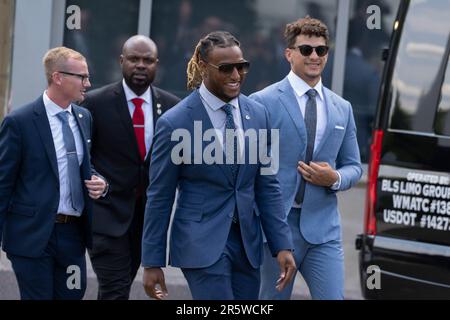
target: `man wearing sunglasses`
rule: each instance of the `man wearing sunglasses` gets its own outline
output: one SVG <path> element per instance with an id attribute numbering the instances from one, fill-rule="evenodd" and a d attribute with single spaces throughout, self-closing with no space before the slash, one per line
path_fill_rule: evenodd
<path id="1" fill-rule="evenodd" d="M 307 17 L 286 25 L 285 36 L 287 44 L 285 55 L 291 66 L 291 71 L 283 80 L 249 96 L 263 104 L 269 112 L 272 127 L 280 130 L 280 169 L 278 174 L 285 206 L 285 217 L 290 226 L 295 247 L 294 255 L 298 269 L 306 281 L 313 299 L 343 299 L 344 277 L 344 265 L 339 212 L 337 204 L 336 192 L 349 189 L 358 181 L 362 173 L 354 119 L 351 104 L 322 85 L 321 74 L 327 61 L 329 36 L 327 28 L 321 21 Z M 260 293 L 261 299 L 289 299 L 292 293 L 293 283 L 280 293 L 272 289 L 273 285 L 276 281 L 276 264 L 266 246 L 264 263 L 262 267 L 262 283 Z"/>
<path id="2" fill-rule="evenodd" d="M 144 268 L 144 287 L 150 297 L 161 299 L 167 294 L 162 267 L 166 266 L 166 248 L 168 228 L 175 194 L 178 187 L 178 197 L 172 224 L 170 244 L 170 265 L 182 269 L 194 299 L 258 299 L 260 283 L 260 267 L 263 257 L 261 224 L 269 241 L 271 252 L 278 262 L 277 282 L 272 286 L 282 290 L 290 281 L 296 269 L 291 251 L 292 247 L 289 228 L 283 217 L 283 210 L 279 185 L 274 174 L 263 174 L 261 170 L 263 165 L 259 159 L 256 163 L 249 163 L 248 159 L 237 163 L 237 153 L 248 149 L 249 145 L 238 143 L 242 137 L 232 138 L 224 132 L 229 129 L 234 134 L 236 129 L 266 130 L 268 119 L 264 107 L 239 93 L 250 64 L 245 60 L 238 41 L 229 32 L 217 31 L 209 34 L 201 39 L 188 66 L 188 87 L 195 91 L 162 116 L 157 123 L 151 166 L 150 184 L 147 193 L 148 199 L 145 213 L 142 261 Z M 188 131 L 193 138 L 213 129 L 216 134 L 213 138 L 221 144 L 224 149 L 216 149 L 220 156 L 231 156 L 231 161 L 223 162 L 189 161 L 207 152 L 207 141 L 189 141 L 194 144 L 193 152 L 184 149 L 183 162 L 175 161 L 173 152 L 178 142 L 173 133 Z M 261 211 L 254 212 L 254 203 L 260 204 Z M 201 124 L 201 132 L 196 131 Z"/>

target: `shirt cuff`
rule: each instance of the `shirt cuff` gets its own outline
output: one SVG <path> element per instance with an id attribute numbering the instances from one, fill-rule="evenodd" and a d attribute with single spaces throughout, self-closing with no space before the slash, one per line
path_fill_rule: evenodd
<path id="1" fill-rule="evenodd" d="M 330 189 L 335 191 L 339 190 L 341 183 L 341 177 L 340 173 L 336 170 L 336 172 L 338 176 L 338 178 L 336 182 L 332 185 L 331 185 Z"/>
<path id="2" fill-rule="evenodd" d="M 104 180 L 106 184 L 105 190 L 104 191 L 101 196 L 103 198 L 108 194 L 110 186 L 106 179 L 104 179 Z"/>

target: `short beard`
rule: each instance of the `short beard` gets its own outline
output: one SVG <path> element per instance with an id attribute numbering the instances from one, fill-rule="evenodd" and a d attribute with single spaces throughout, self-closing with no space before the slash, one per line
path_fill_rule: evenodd
<path id="1" fill-rule="evenodd" d="M 139 96 L 143 94 L 150 86 L 152 82 L 150 78 L 149 81 L 145 82 L 145 84 L 135 84 L 130 80 L 125 79 L 125 81 L 128 86 L 135 94 Z"/>

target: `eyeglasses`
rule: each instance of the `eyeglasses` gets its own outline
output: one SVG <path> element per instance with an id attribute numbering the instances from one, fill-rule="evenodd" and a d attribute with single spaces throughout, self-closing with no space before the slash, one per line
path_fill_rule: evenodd
<path id="1" fill-rule="evenodd" d="M 234 71 L 235 67 L 239 74 L 244 74 L 248 73 L 250 65 L 250 62 L 246 61 L 243 61 L 245 62 L 225 64 L 215 65 L 209 62 L 207 62 L 207 64 L 217 69 L 221 72 L 226 74 L 230 74 Z"/>
<path id="2" fill-rule="evenodd" d="M 83 84 L 87 81 L 91 80 L 89 75 L 86 75 L 74 73 L 63 71 L 57 71 L 57 72 L 67 75 L 74 76 L 80 78 Z"/>
<path id="3" fill-rule="evenodd" d="M 312 53 L 314 49 L 316 53 L 319 57 L 321 57 L 325 56 L 328 52 L 329 48 L 328 46 L 322 45 L 314 47 L 309 45 L 300 45 L 296 47 L 291 48 L 294 49 L 298 48 L 300 52 L 303 56 L 310 56 Z"/>

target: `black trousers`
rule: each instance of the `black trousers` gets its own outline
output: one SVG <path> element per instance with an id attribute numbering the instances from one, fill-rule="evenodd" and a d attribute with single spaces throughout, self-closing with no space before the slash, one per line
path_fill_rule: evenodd
<path id="1" fill-rule="evenodd" d="M 137 198 L 136 203 L 135 210 L 132 222 L 127 232 L 122 237 L 113 237 L 94 233 L 93 238 L 93 248 L 89 252 L 92 265 L 98 281 L 98 300 L 128 300 L 131 287 L 141 263 L 141 246 L 143 223 L 143 218 L 144 206 L 142 198 Z"/>

